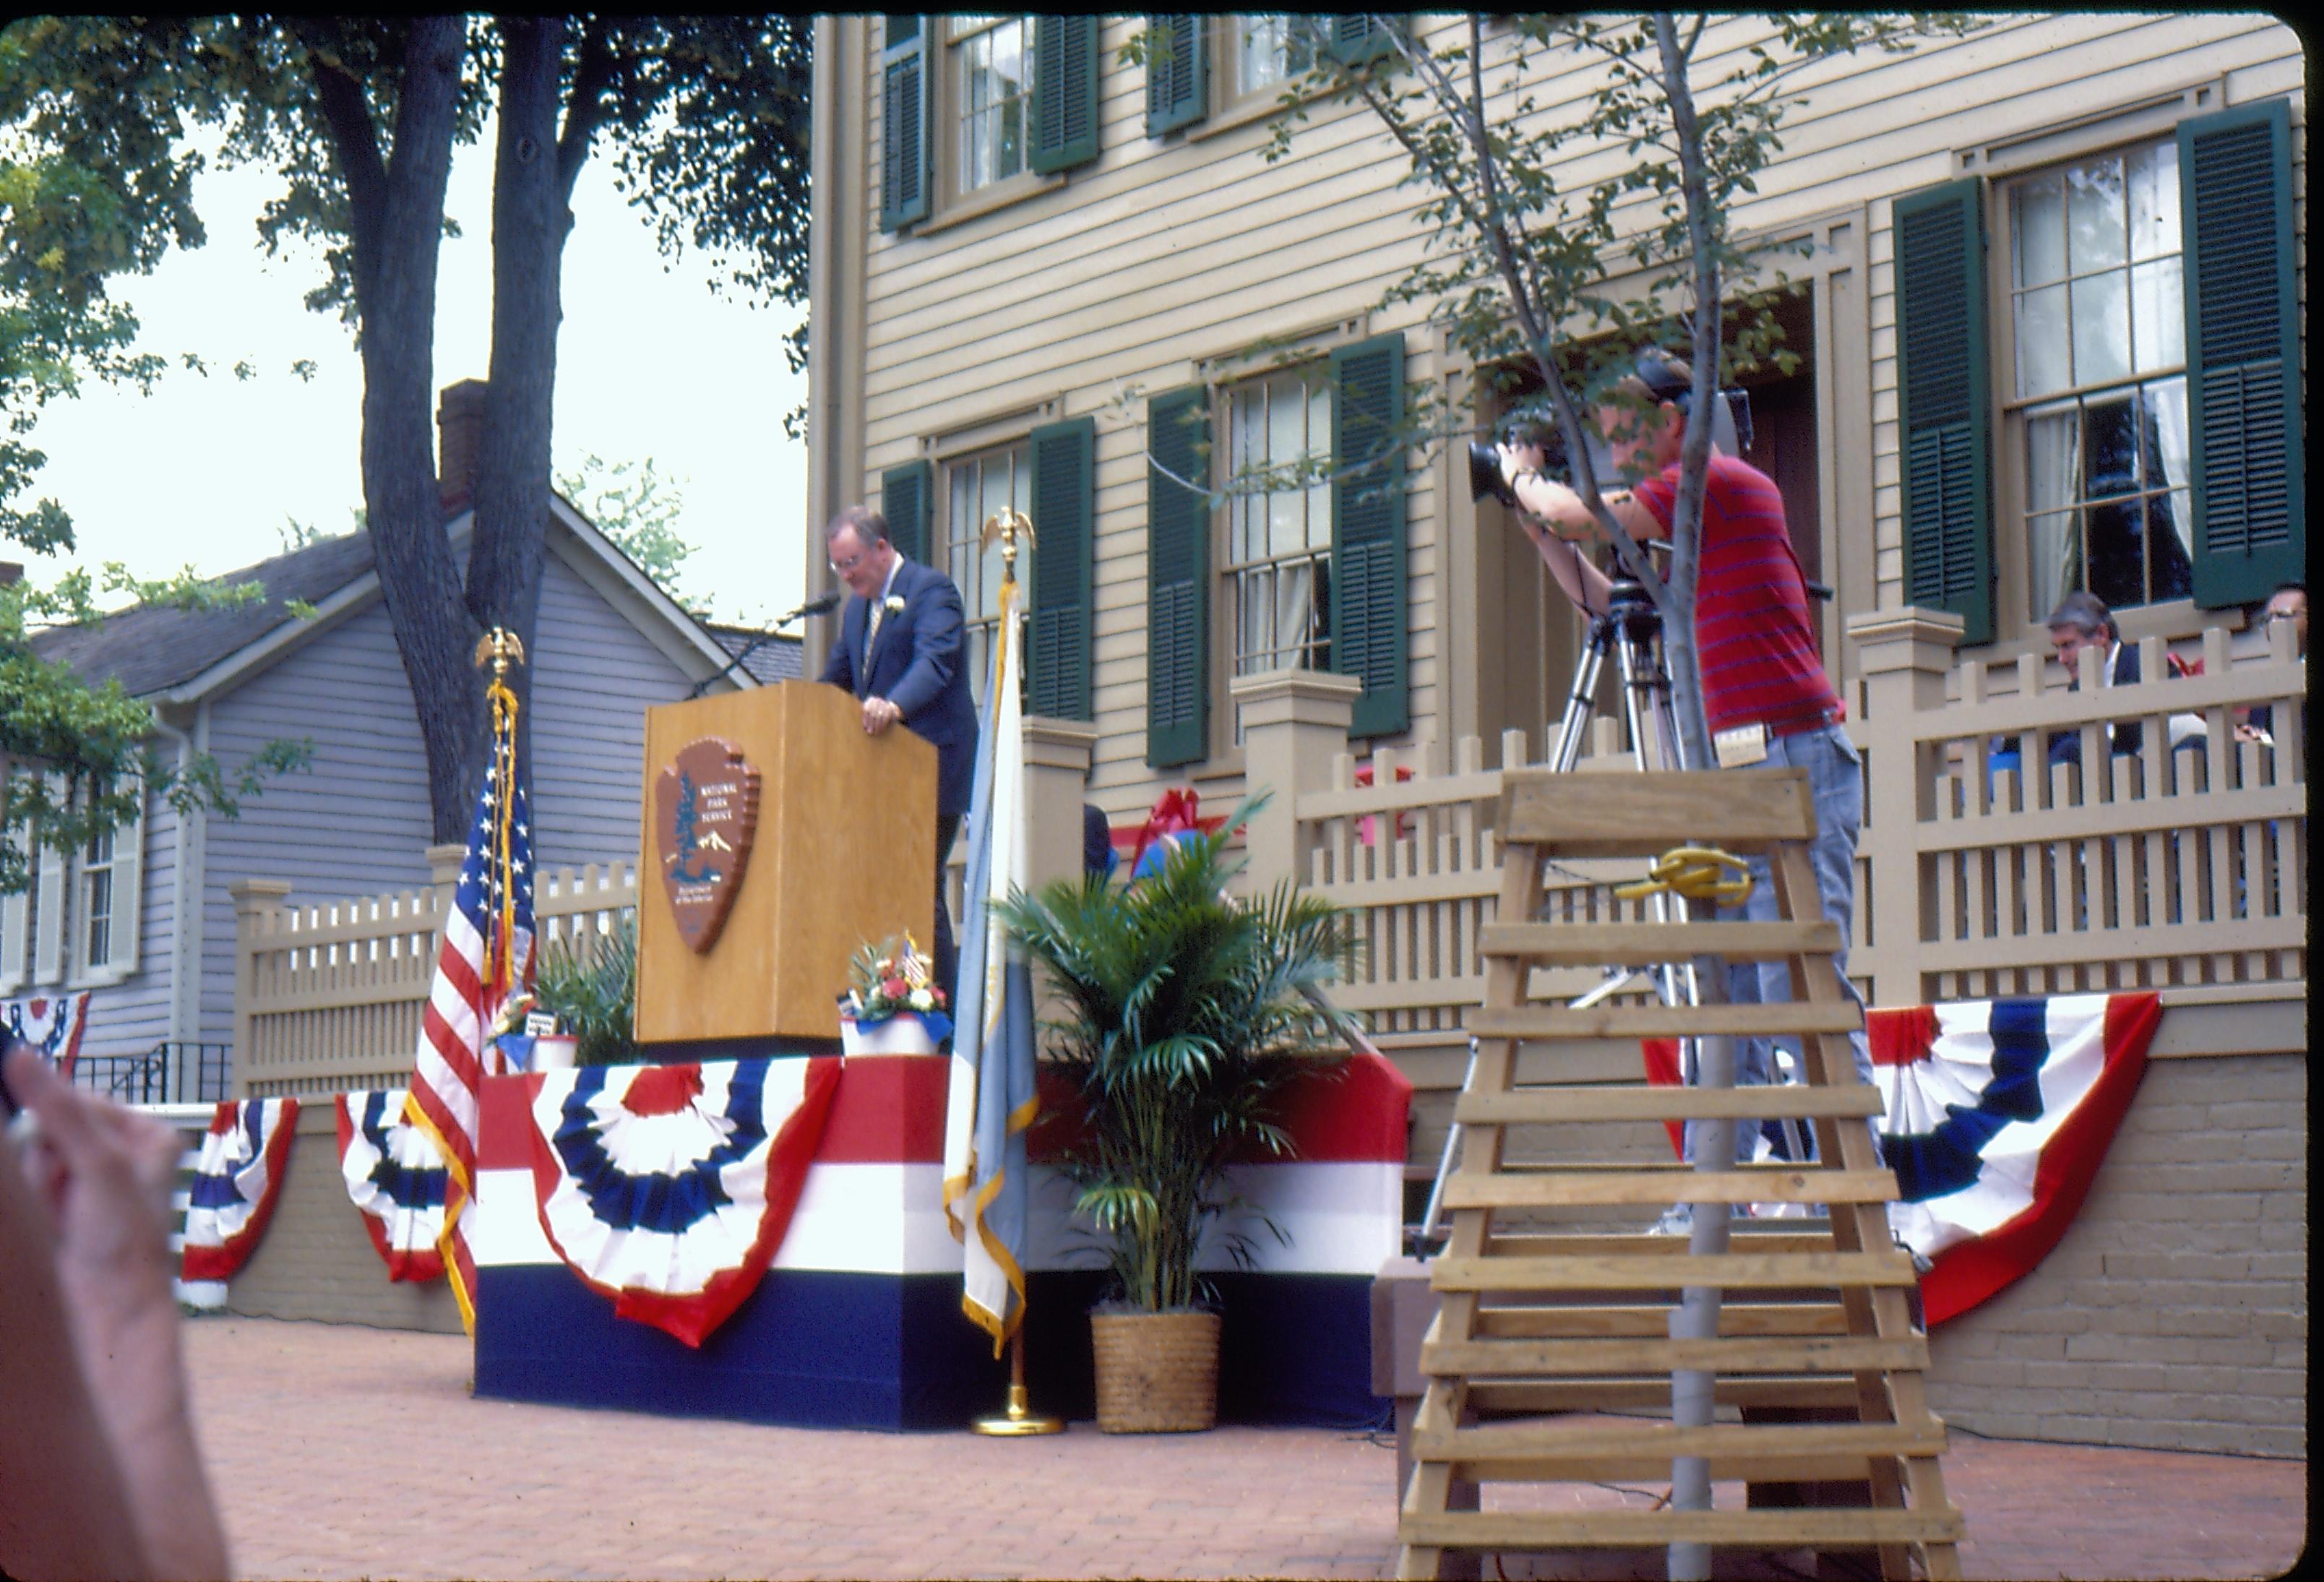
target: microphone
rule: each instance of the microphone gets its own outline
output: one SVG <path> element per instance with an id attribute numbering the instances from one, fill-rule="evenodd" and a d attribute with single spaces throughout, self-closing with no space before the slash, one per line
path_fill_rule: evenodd
<path id="1" fill-rule="evenodd" d="M 686 696 L 690 698 L 701 697 L 710 685 L 731 672 L 752 652 L 773 638 L 780 628 L 806 616 L 826 615 L 838 607 L 848 595 L 840 589 L 806 602 L 779 618 L 771 629 L 754 639 L 712 675 L 695 684 Z"/>

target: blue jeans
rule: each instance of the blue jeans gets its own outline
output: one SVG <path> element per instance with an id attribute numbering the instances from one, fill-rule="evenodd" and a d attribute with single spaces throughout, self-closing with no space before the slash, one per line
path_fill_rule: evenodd
<path id="1" fill-rule="evenodd" d="M 1863 816 L 1863 787 L 1859 756 L 1840 725 L 1833 725 L 1771 740 L 1764 767 L 1801 767 L 1807 771 L 1816 825 L 1811 856 L 1824 914 L 1840 930 L 1840 948 L 1832 960 L 1843 995 L 1861 1006 L 1863 998 L 1844 972 L 1853 901 L 1853 863 Z M 1730 963 L 1728 984 L 1729 1000 L 1737 1004 L 1778 1003 L 1792 999 L 1787 961 Z M 1771 1041 L 1779 1041 L 1803 1074 L 1798 1038 L 1748 1038 L 1737 1040 L 1735 1079 L 1738 1087 L 1778 1081 Z M 1764 856 L 1749 859 L 1754 888 L 1740 907 L 1720 908 L 1721 921 L 1779 921 L 1769 865 Z M 1775 1142 L 1775 1124 L 1764 1122 L 1760 1128 L 1739 1123 L 1736 1129 L 1736 1161 L 1749 1162 L 1764 1128 Z M 1849 1034 L 1858 1075 L 1869 1085 L 1873 1068 L 1864 1032 Z M 1685 1132 L 1685 1157 L 1693 1160 L 1697 1122 L 1689 1121 Z M 1812 1152 L 1812 1139 L 1802 1123 L 1802 1134 Z"/>

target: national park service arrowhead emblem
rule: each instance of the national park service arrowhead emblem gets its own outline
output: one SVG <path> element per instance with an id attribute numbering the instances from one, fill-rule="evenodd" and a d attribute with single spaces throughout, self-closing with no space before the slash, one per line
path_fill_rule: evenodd
<path id="1" fill-rule="evenodd" d="M 676 923 L 687 945 L 696 953 L 706 952 L 717 939 L 742 883 L 758 817 L 761 777 L 732 743 L 707 736 L 686 745 L 655 779 L 655 828 L 663 883 Z"/>

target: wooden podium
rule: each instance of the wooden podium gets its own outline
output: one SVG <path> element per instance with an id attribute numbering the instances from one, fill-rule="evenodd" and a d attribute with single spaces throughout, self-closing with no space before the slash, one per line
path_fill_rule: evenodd
<path id="1" fill-rule="evenodd" d="M 849 958 L 862 945 L 908 931 L 925 951 L 932 947 L 936 753 L 933 745 L 899 726 L 874 738 L 863 733 L 858 700 L 835 687 L 798 680 L 650 708 L 647 712 L 638 893 L 639 950 L 635 1036 L 640 1043 L 761 1037 L 832 1040 L 840 1032 L 835 997 L 847 986 Z M 755 818 L 742 832 L 743 857 L 714 939 L 699 952 L 688 944 L 665 876 L 674 869 L 663 834 L 666 812 L 656 784 L 691 745 L 714 738 L 741 756 L 729 779 L 756 771 Z"/>

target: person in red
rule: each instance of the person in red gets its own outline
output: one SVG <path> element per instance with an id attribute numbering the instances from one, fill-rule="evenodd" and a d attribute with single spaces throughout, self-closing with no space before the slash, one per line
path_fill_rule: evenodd
<path id="1" fill-rule="evenodd" d="M 1843 992 L 1861 1001 L 1843 970 L 1853 900 L 1852 867 L 1864 810 L 1860 761 L 1842 726 L 1843 709 L 1819 656 L 1803 576 L 1791 541 L 1780 495 L 1771 479 L 1739 458 L 1713 449 L 1706 476 L 1694 623 L 1706 713 L 1721 767 L 1798 765 L 1808 772 L 1818 824 L 1812 853 L 1824 912 L 1839 927 L 1844 948 L 1835 958 Z M 1610 452 L 1613 470 L 1631 486 L 1602 492 L 1605 504 L 1634 539 L 1667 537 L 1674 511 L 1692 382 L 1686 363 L 1649 352 L 1620 387 L 1646 408 L 1609 404 L 1591 415 Z M 1567 597 L 1592 615 L 1606 611 L 1611 582 L 1582 549 L 1604 534 L 1576 491 L 1545 474 L 1540 447 L 1503 443 L 1502 473 L 1521 507 L 1518 519 Z M 1789 999 L 1788 967 L 1768 962 L 1730 967 L 1729 998 L 1748 1003 Z M 1764 1039 L 1738 1041 L 1736 1078 L 1743 1083 L 1774 1080 L 1772 1052 Z M 1754 889 L 1738 916 L 1773 921 L 1774 897 L 1765 859 L 1753 859 Z M 1872 1080 L 1868 1050 L 1860 1032 L 1852 1038 L 1859 1077 Z M 1738 1127 L 1738 1160 L 1753 1158 L 1760 1134 Z M 1688 1217 L 1681 1205 L 1656 1229 L 1683 1230 Z M 1686 1154 L 1693 1156 L 1694 1124 L 1688 1124 Z"/>

